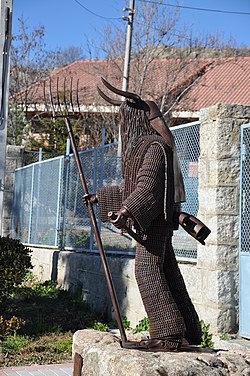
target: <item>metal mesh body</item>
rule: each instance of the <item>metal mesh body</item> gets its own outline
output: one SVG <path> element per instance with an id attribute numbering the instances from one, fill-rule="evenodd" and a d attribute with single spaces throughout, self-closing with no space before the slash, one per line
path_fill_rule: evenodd
<path id="1" fill-rule="evenodd" d="M 167 152 L 168 145 L 163 151 L 163 143 L 157 143 L 158 136 L 144 136 L 131 151 L 130 158 L 124 168 L 124 184 L 121 190 L 117 187 L 104 188 L 99 190 L 100 200 L 100 210 L 104 219 L 106 211 L 117 209 L 116 196 L 120 204 L 122 196 L 122 204 L 127 207 L 134 221 L 135 228 L 144 232 L 147 237 L 145 246 L 136 245 L 135 274 L 144 306 L 150 321 L 150 332 L 151 338 L 170 338 L 172 344 L 180 342 L 185 334 L 190 343 L 197 344 L 201 343 L 201 332 L 199 324 L 199 320 L 188 294 L 177 264 L 171 244 L 172 230 L 171 221 L 166 220 L 164 213 L 165 207 L 168 215 L 172 213 L 174 204 L 173 175 L 169 166 L 172 162 L 171 158 L 166 161 L 164 150 Z"/>
<path id="2" fill-rule="evenodd" d="M 145 309 L 150 321 L 150 334 L 151 338 L 161 338 L 170 337 L 176 335 L 180 342 L 184 335 L 185 328 L 183 319 L 176 303 L 174 300 L 166 279 L 164 272 L 164 261 L 165 251 L 156 247 L 153 249 L 148 249 L 139 245 L 136 250 L 135 269 L 135 275 Z"/>

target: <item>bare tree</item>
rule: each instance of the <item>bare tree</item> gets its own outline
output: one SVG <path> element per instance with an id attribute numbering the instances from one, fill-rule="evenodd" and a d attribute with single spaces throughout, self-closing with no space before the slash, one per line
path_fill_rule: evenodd
<path id="1" fill-rule="evenodd" d="M 194 37 L 187 27 L 181 27 L 179 23 L 180 15 L 180 8 L 167 7 L 163 0 L 159 0 L 156 4 L 146 1 L 138 1 L 134 18 L 133 38 L 130 73 L 131 77 L 129 90 L 137 93 L 145 99 L 155 99 L 165 116 L 170 116 L 173 107 L 196 82 L 209 66 L 210 62 L 203 62 L 197 58 L 221 56 L 221 50 L 225 51 L 223 56 L 234 56 L 237 51 L 234 40 L 225 41 L 222 34 Z M 22 111 L 26 111 L 27 98 L 25 89 L 32 83 L 48 75 L 53 68 L 70 63 L 72 59 L 78 59 L 82 57 L 82 49 L 73 46 L 55 51 L 47 51 L 43 40 L 44 28 L 40 26 L 31 32 L 27 29 L 24 20 L 20 20 L 20 34 L 15 36 L 11 69 L 11 93 L 14 95 L 24 89 L 22 97 L 23 103 Z M 126 23 L 117 25 L 111 23 L 100 33 L 98 41 L 87 40 L 86 44 L 90 58 L 97 57 L 99 53 L 109 62 L 111 69 L 107 73 L 106 77 L 122 81 L 126 31 Z M 82 148 L 99 145 L 101 138 L 101 128 L 105 125 L 106 133 L 106 142 L 117 140 L 118 132 L 116 114 L 92 113 L 83 115 L 77 120 L 76 127 L 78 134 L 79 144 Z M 60 144 L 55 137 L 50 137 L 49 144 L 55 148 Z M 14 137 L 15 129 L 13 120 L 11 136 L 14 141 L 22 136 Z M 38 128 L 45 119 L 36 117 L 35 123 Z M 27 124 L 23 124 L 23 128 L 28 129 Z M 97 97 L 93 102 L 98 103 Z M 95 73 L 100 75 L 100 71 Z"/>
<path id="2" fill-rule="evenodd" d="M 59 48 L 53 51 L 46 49 L 46 45 L 44 40 L 45 28 L 41 26 L 36 27 L 30 31 L 23 17 L 18 20 L 18 33 L 13 35 L 11 53 L 10 82 L 10 92 L 11 98 L 10 105 L 8 131 L 8 143 L 17 145 L 24 144 L 29 144 L 38 145 L 44 143 L 45 133 L 41 130 L 51 126 L 51 122 L 44 121 L 44 119 L 40 119 L 41 133 L 40 139 L 32 139 L 33 126 L 38 124 L 37 118 L 32 122 L 27 116 L 28 96 L 27 87 L 49 75 L 53 69 L 57 68 L 70 63 L 77 59 L 82 58 L 82 51 L 81 47 L 71 46 L 63 49 Z M 56 145 L 60 145 L 59 141 Z"/>
<path id="3" fill-rule="evenodd" d="M 130 67 L 130 78 L 129 90 L 137 93 L 145 98 L 152 98 L 157 101 L 162 111 L 167 115 L 169 115 L 173 106 L 198 79 L 206 70 L 206 63 L 209 68 L 211 62 L 203 63 L 198 58 L 235 56 L 237 50 L 235 41 L 231 38 L 226 41 L 224 37 L 223 33 L 218 33 L 198 36 L 193 36 L 188 27 L 180 25 L 180 7 L 168 7 L 163 0 L 156 2 L 141 1 L 137 3 L 134 18 L 132 53 Z M 123 59 L 125 48 L 125 31 L 126 23 L 122 27 L 111 24 L 104 29 L 102 42 L 99 44 L 106 59 L 110 60 L 117 67 L 122 83 Z M 167 63 L 162 64 L 161 59 L 168 59 Z M 159 96 L 159 92 L 163 93 Z"/>

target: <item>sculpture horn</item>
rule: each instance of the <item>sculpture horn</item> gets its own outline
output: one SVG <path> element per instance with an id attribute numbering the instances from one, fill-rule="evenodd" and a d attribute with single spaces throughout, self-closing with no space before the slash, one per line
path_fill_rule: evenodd
<path id="1" fill-rule="evenodd" d="M 103 93 L 101 89 L 97 86 L 97 89 L 99 94 L 103 99 L 109 103 L 114 105 L 115 106 L 119 106 L 123 103 L 122 102 L 121 100 L 117 100 L 109 98 L 106 94 Z"/>
<path id="2" fill-rule="evenodd" d="M 101 78 L 101 79 L 104 85 L 111 91 L 126 98 L 134 100 L 136 102 L 141 101 L 141 99 L 137 94 L 126 91 L 121 90 L 116 88 L 110 84 L 102 77 Z"/>

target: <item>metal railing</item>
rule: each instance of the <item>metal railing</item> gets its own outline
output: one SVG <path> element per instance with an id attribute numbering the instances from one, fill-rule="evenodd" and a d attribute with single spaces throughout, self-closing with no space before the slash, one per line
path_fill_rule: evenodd
<path id="1" fill-rule="evenodd" d="M 34 163 L 16 170 L 14 188 L 12 216 L 12 237 L 18 238 L 25 244 L 42 247 L 54 247 L 59 249 L 97 251 L 88 212 L 82 202 L 83 194 L 73 155 L 66 153 L 66 155 Z M 187 200 L 182 209 L 196 216 L 198 209 L 198 173 L 199 143 L 199 123 L 196 122 L 174 128 L 173 132 L 184 178 Z M 118 143 L 114 143 L 79 152 L 89 192 L 94 192 L 103 185 L 115 185 L 121 183 L 121 160 L 117 156 Z M 128 235 L 122 236 L 111 224 L 104 224 L 99 221 L 98 205 L 95 211 L 105 251 L 130 254 L 134 252 L 134 243 Z M 173 242 L 175 251 L 178 258 L 190 260 L 196 260 L 196 241 L 180 228 L 174 235 Z"/>

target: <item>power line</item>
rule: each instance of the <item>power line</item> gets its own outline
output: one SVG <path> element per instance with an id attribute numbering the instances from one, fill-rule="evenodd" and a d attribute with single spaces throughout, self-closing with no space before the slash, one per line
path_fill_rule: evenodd
<path id="1" fill-rule="evenodd" d="M 106 17 L 98 14 L 92 11 L 86 7 L 77 0 L 72 0 L 74 1 L 80 6 L 88 12 L 95 16 L 103 19 L 114 20 L 122 20 L 122 18 L 120 17 Z"/>
<path id="2" fill-rule="evenodd" d="M 175 5 L 167 3 L 161 3 L 157 1 L 149 0 L 137 0 L 141 2 L 142 2 L 155 4 L 172 7 L 185 9 L 201 11 L 214 12 L 226 14 L 231 14 L 246 15 L 250 15 L 250 12 L 229 11 L 224 10 L 201 8 L 194 7 Z"/>

